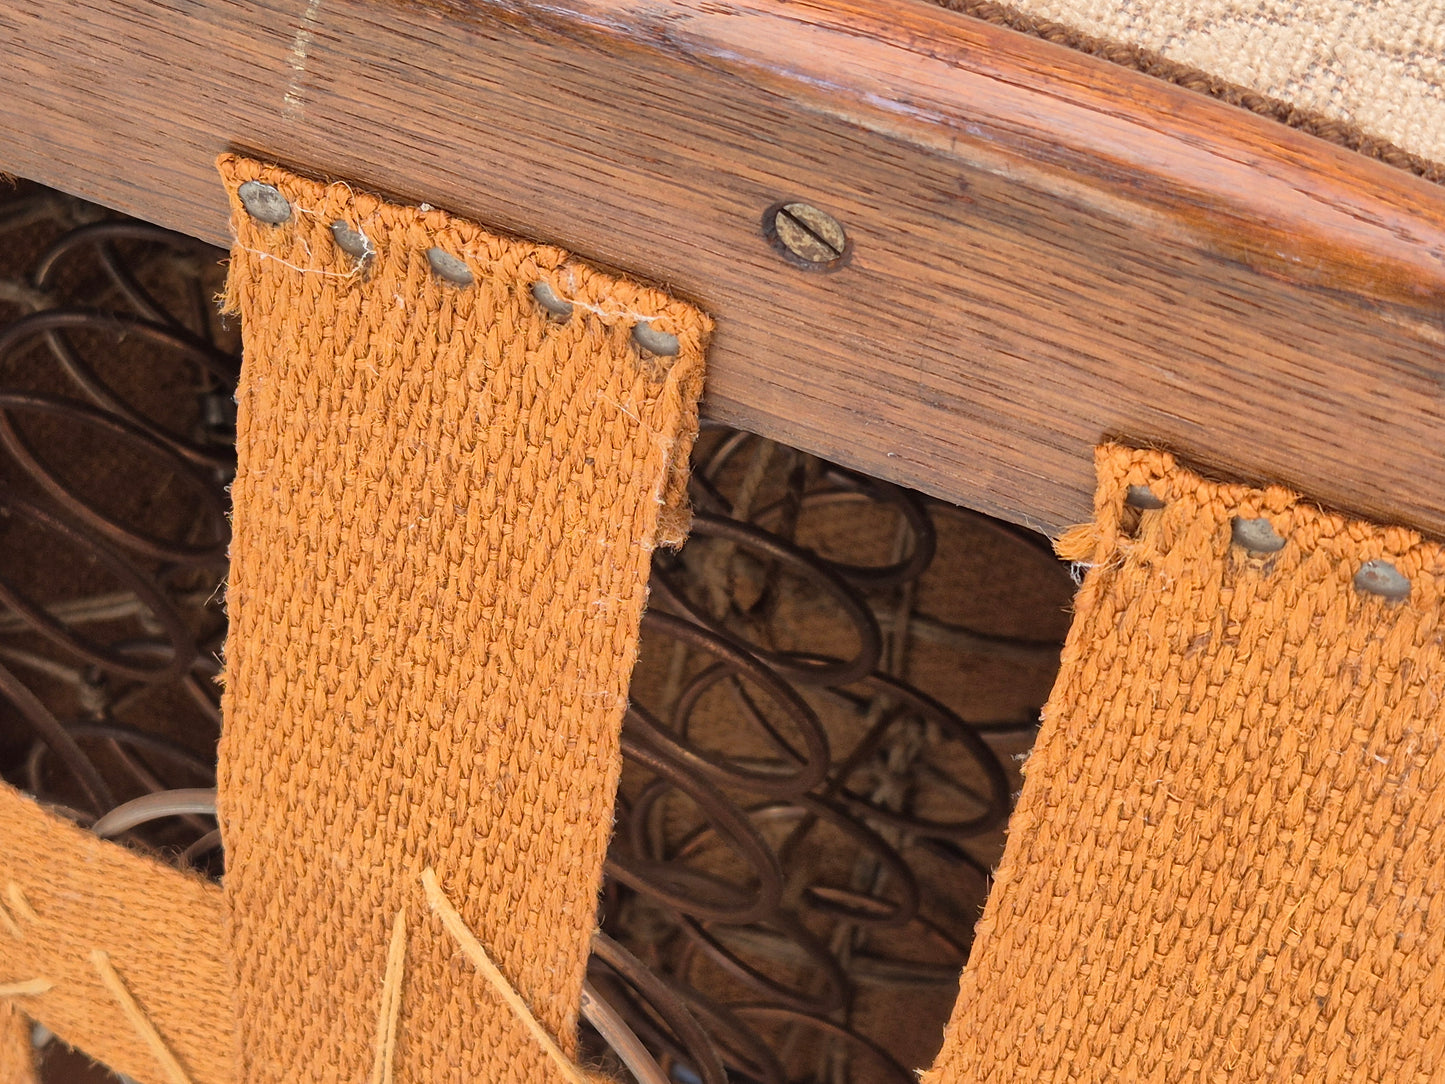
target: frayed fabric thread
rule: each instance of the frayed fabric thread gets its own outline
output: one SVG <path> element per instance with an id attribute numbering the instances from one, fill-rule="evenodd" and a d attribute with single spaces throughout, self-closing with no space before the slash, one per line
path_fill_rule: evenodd
<path id="1" fill-rule="evenodd" d="M 45 994 L 54 988 L 54 983 L 48 979 L 37 978 L 16 982 L 0 984 L 0 998 L 29 997 L 37 997 Z"/>

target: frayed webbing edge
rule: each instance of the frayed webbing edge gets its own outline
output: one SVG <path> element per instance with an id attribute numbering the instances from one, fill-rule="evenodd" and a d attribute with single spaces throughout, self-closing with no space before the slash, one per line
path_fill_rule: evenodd
<path id="1" fill-rule="evenodd" d="M 1074 563 L 1093 563 L 1100 540 L 1096 526 L 1092 523 L 1086 523 L 1067 528 L 1053 543 L 1054 552 L 1060 559 Z"/>

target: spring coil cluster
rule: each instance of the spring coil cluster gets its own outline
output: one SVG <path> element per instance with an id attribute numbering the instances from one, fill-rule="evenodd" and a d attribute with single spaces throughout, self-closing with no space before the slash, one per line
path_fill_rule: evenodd
<path id="1" fill-rule="evenodd" d="M 1042 689 L 1057 663 L 1057 620 L 1036 638 L 994 635 L 931 614 L 925 602 L 942 539 L 969 532 L 1047 582 L 1061 606 L 1068 581 L 1033 537 L 741 432 L 709 425 L 698 442 L 692 487 L 697 520 L 686 548 L 656 557 L 639 664 L 623 731 L 625 765 L 588 990 L 646 1046 L 658 1078 L 685 1084 L 910 1082 L 939 1039 L 1018 779 L 1007 753 L 1027 750 L 1037 713 L 1026 703 L 993 719 L 967 719 L 926 688 L 918 645 L 953 659 L 994 659 L 1031 672 Z M 235 470 L 233 394 L 239 366 L 237 331 L 216 316 L 222 254 L 183 237 L 41 190 L 18 190 L 0 205 L 0 238 L 23 259 L 0 269 L 0 771 L 84 825 L 216 876 L 225 861 L 204 793 L 214 785 L 228 521 L 226 489 Z M 591 1054 L 605 1065 L 614 1055 L 597 1041 Z"/>

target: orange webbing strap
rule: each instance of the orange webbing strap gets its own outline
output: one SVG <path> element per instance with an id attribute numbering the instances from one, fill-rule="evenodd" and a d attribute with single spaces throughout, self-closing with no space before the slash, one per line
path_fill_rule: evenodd
<path id="1" fill-rule="evenodd" d="M 1100 451 L 1096 524 L 1065 538 L 1060 551 L 1088 566 L 1064 656 L 944 1045 L 927 1082 L 1166 1081 L 1427 1081 L 1445 1075 L 1445 657 L 1445 549 L 1401 528 L 1381 528 L 1321 511 L 1280 488 L 1262 490 L 1204 481 L 1160 453 L 1106 447 Z"/>
<path id="2" fill-rule="evenodd" d="M 30 1042 L 27 1015 L 100 1062 L 144 1084 L 234 1084 L 237 1056 L 232 993 L 222 938 L 223 900 L 218 886 L 102 839 L 42 808 L 9 786 L 0 786 L 0 1008 L 10 1007 L 0 1026 L 0 1084 L 27 1082 Z"/>
<path id="3" fill-rule="evenodd" d="M 31 1036 L 31 1023 L 13 1001 L 0 1002 L 0 1084 L 36 1084 L 36 1065 Z"/>
<path id="4" fill-rule="evenodd" d="M 653 545 L 682 539 L 686 458 L 695 430 L 707 318 L 663 293 L 595 270 L 558 250 L 499 237 L 438 210 L 396 205 L 233 156 L 220 160 L 236 231 L 227 297 L 244 330 L 219 805 L 227 857 L 226 889 L 244 1084 L 568 1080 L 568 1073 L 462 953 L 427 900 L 420 877 L 430 866 L 445 897 L 561 1051 L 571 1057 L 620 763 L 619 736 Z"/>

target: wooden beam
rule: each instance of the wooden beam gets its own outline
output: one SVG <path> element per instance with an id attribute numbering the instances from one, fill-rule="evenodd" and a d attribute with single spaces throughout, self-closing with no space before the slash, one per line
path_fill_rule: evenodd
<path id="1" fill-rule="evenodd" d="M 1445 192 L 1398 171 L 1172 86 L 912 0 L 628 0 L 8 0 L 0 9 L 8 78 L 0 106 L 0 167 L 217 242 L 225 242 L 224 201 L 210 162 L 221 149 L 238 149 L 416 201 L 427 201 L 667 284 L 718 316 L 707 404 L 713 414 L 869 472 L 1049 530 L 1090 515 L 1091 447 L 1106 436 L 1161 443 L 1214 470 L 1284 481 L 1329 504 L 1445 533 L 1445 460 L 1440 446 L 1445 336 Z M 806 272 L 781 257 L 762 231 L 764 211 L 781 199 L 801 199 L 833 215 L 849 232 L 851 256 L 831 273 Z"/>

